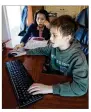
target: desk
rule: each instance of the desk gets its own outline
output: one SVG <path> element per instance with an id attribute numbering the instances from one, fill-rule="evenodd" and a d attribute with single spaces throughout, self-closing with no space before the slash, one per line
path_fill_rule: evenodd
<path id="1" fill-rule="evenodd" d="M 86 95 L 79 97 L 65 97 L 51 94 L 45 95 L 44 95 L 43 99 L 33 104 L 26 107 L 24 108 L 29 109 L 76 109 L 74 108 L 79 109 L 87 109 L 88 107 L 88 92 Z M 60 82 L 61 83 L 68 81 L 72 81 L 71 80 L 69 77 L 56 75 L 57 74 L 53 75 L 45 74 L 41 73 L 43 62 L 44 64 L 45 57 L 41 56 L 22 56 L 17 58 L 21 60 L 28 71 L 32 76 L 35 81 L 38 82 L 50 85 L 51 84 L 55 84 Z M 7 56 L 8 50 L 4 50 L 2 54 L 3 55 L 2 58 L 2 108 L 5 109 L 13 109 L 17 108 L 17 103 L 16 98 L 9 79 L 7 71 L 5 67 L 5 62 L 11 60 L 18 59 L 16 58 L 8 58 Z"/>

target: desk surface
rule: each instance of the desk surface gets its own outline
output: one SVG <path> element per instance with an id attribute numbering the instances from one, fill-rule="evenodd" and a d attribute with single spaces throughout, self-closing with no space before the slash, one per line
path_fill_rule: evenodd
<path id="1" fill-rule="evenodd" d="M 59 96 L 51 94 L 47 94 L 49 95 L 44 95 L 43 99 L 33 104 L 26 107 L 24 108 L 29 109 L 29 108 L 32 109 L 76 109 L 74 108 L 81 109 L 85 109 L 83 108 L 87 109 L 88 107 L 88 94 L 85 95 L 80 97 L 67 97 Z M 69 77 L 56 75 L 57 74 L 53 75 L 45 74 L 41 73 L 43 62 L 44 64 L 45 57 L 41 56 L 22 56 L 17 58 L 21 60 L 28 71 L 32 76 L 35 81 L 38 82 L 50 85 L 51 84 L 55 84 L 60 82 L 61 83 L 72 80 Z M 16 58 L 8 58 L 7 56 L 8 50 L 4 50 L 6 51 L 3 51 L 2 56 L 2 108 L 5 109 L 13 109 L 17 108 L 17 103 L 15 95 L 11 84 L 9 79 L 7 71 L 5 67 L 5 62 L 11 60 L 18 59 Z"/>

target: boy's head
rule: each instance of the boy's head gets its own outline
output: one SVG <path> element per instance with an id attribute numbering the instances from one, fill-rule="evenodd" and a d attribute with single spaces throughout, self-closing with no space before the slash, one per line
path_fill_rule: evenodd
<path id="1" fill-rule="evenodd" d="M 67 15 L 63 15 L 53 20 L 50 24 L 51 26 L 50 30 L 51 34 L 51 38 L 50 39 L 53 44 L 52 43 L 53 47 L 63 47 L 65 45 L 69 44 L 73 41 L 73 37 L 76 30 L 76 26 L 75 22 L 71 16 Z"/>
<path id="2" fill-rule="evenodd" d="M 49 21 L 49 16 L 47 11 L 42 9 L 38 11 L 37 11 L 35 15 L 35 21 L 34 19 L 35 24 L 39 26 L 39 27 L 43 27 L 45 22 L 45 21 Z"/>

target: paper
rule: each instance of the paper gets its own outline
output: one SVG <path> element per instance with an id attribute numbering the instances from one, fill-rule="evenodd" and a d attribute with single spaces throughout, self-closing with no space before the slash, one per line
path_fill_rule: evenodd
<path id="1" fill-rule="evenodd" d="M 46 47 L 47 46 L 47 42 L 49 41 L 43 40 L 44 41 L 33 40 L 29 40 L 26 44 L 24 48 L 27 49 L 34 49 L 40 47 Z"/>

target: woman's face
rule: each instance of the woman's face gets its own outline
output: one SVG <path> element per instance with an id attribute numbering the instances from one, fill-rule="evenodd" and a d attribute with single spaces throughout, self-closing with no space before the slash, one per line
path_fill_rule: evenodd
<path id="1" fill-rule="evenodd" d="M 43 27 L 46 20 L 46 18 L 44 14 L 38 13 L 36 19 L 36 21 L 39 27 Z"/>

